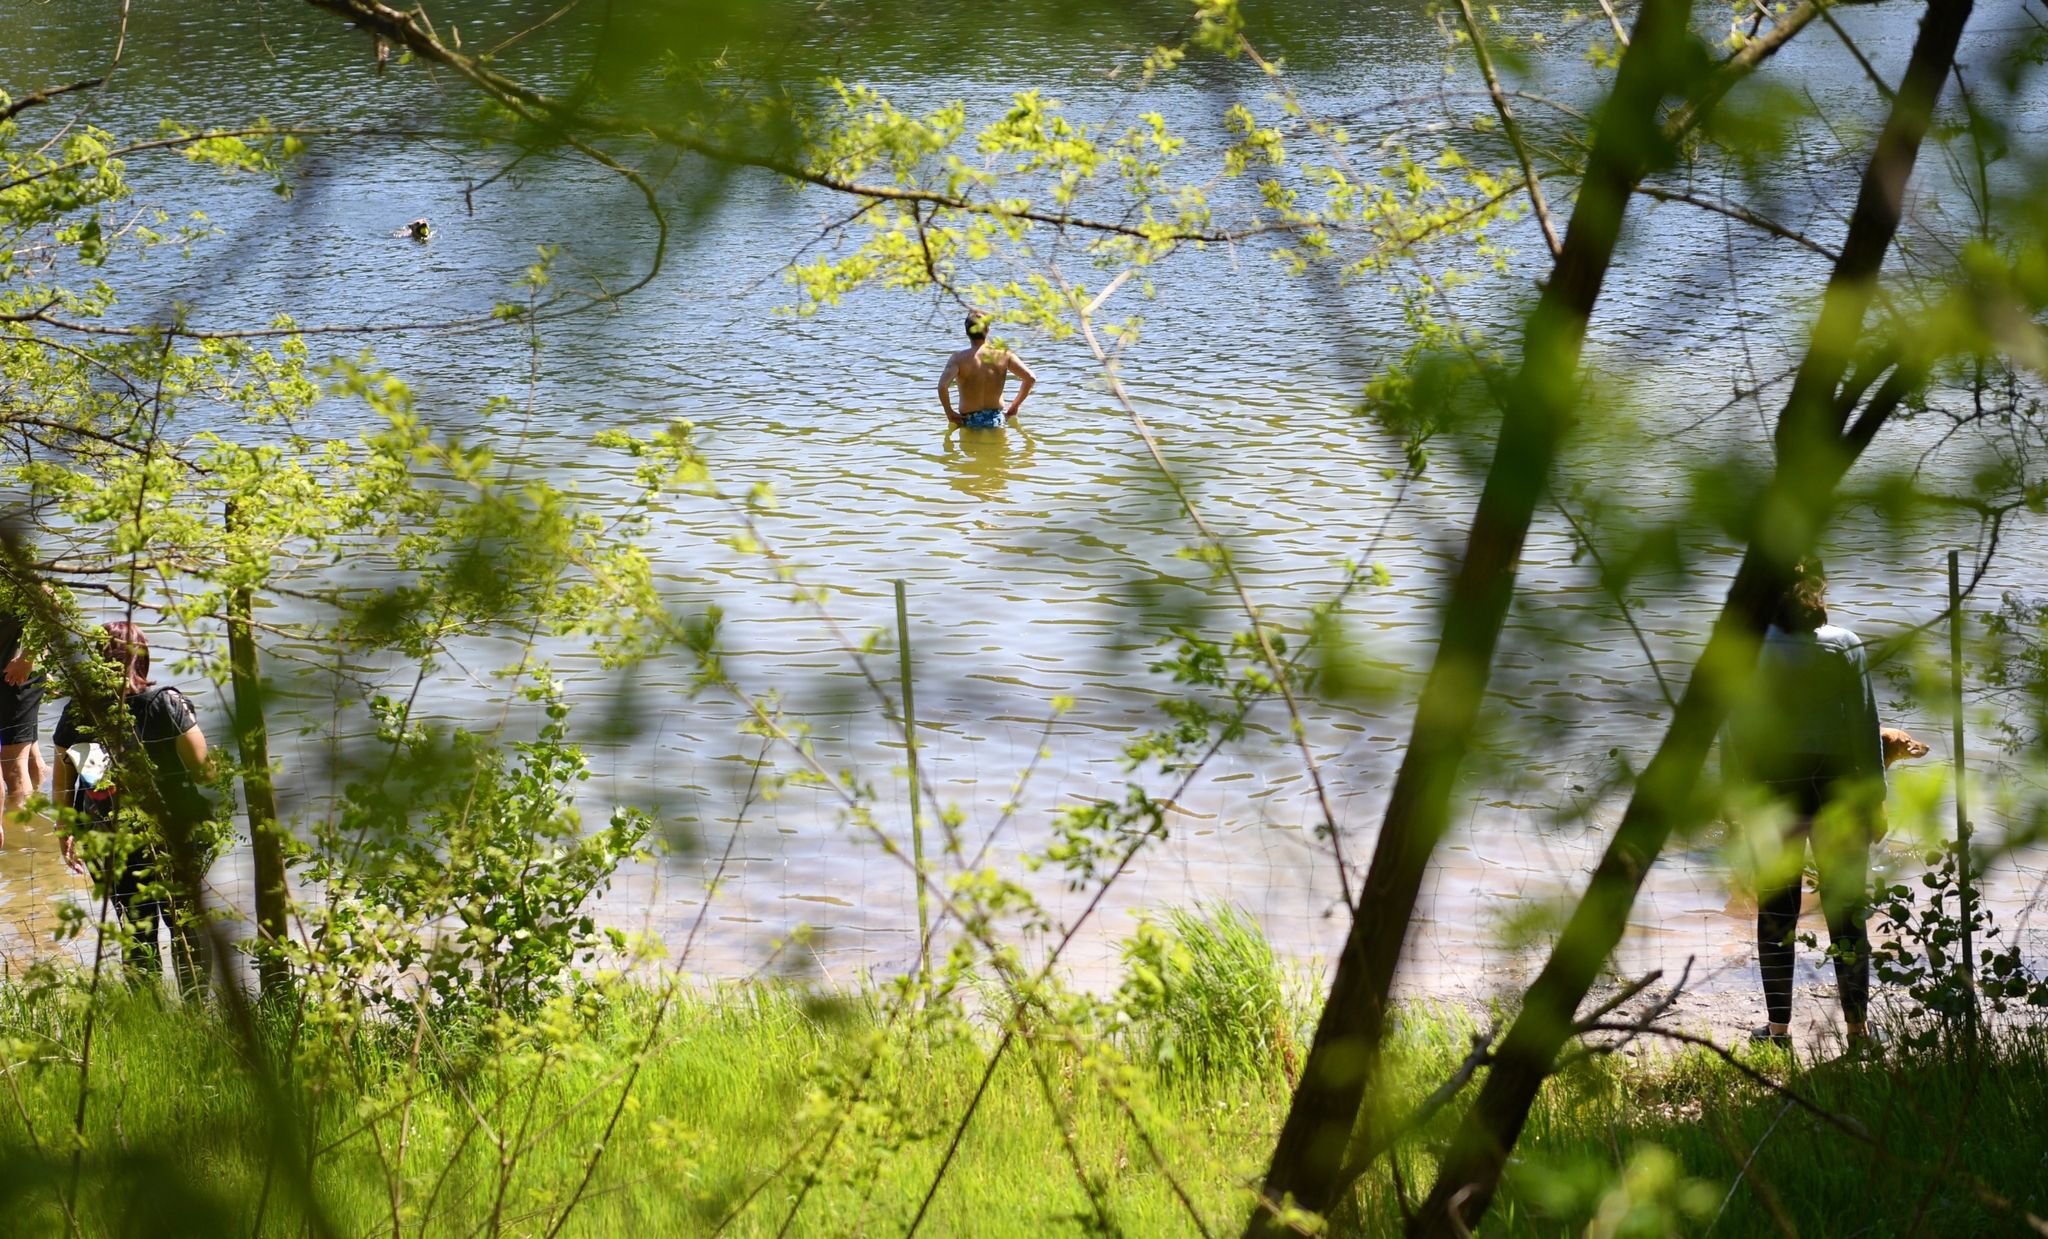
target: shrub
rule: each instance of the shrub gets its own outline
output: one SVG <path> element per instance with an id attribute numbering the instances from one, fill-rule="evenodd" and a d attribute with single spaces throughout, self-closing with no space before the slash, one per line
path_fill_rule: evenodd
<path id="1" fill-rule="evenodd" d="M 1905 991 L 1908 1021 L 1904 1039 L 1916 1045 L 1931 1045 L 1967 1022 L 1973 1001 L 1982 1013 L 2002 1015 L 2017 1007 L 2048 1008 L 2048 985 L 2027 968 L 2016 943 L 1999 941 L 2002 931 L 1980 897 L 1969 901 L 1967 920 L 1977 957 L 1974 962 L 1962 959 L 1965 907 L 1953 849 L 1926 858 L 1930 869 L 1921 879 L 1924 897 L 1905 884 L 1878 885 L 1872 903 L 1880 918 L 1872 960 L 1878 978 Z"/>
<path id="2" fill-rule="evenodd" d="M 307 911 L 315 929 L 305 969 L 351 987 L 357 1000 L 388 1009 L 404 1002 L 417 982 L 440 1008 L 529 1014 L 562 990 L 576 964 L 592 962 L 608 940 L 617 948 L 624 942 L 598 929 L 587 905 L 607 888 L 620 862 L 640 851 L 650 826 L 644 813 L 621 808 L 604 828 L 585 834 L 573 803 L 573 786 L 588 776 L 582 752 L 567 741 L 567 710 L 556 682 L 545 676 L 528 694 L 543 704 L 546 718 L 534 741 L 517 744 L 512 757 L 491 737 L 459 733 L 442 739 L 408 722 L 401 706 L 380 702 L 385 734 L 394 747 L 392 772 L 351 788 L 338 820 L 319 829 L 306 875 L 326 889 L 325 906 Z"/>
<path id="3" fill-rule="evenodd" d="M 1226 905 L 1198 905 L 1169 911 L 1162 922 L 1147 918 L 1121 948 L 1127 976 L 1117 992 L 1117 1008 L 1125 1026 L 1127 1047 L 1133 1057 L 1172 1075 L 1206 1076 L 1229 1071 L 1263 1075 L 1278 1072 L 1293 1080 L 1308 1013 L 1300 979 L 1289 975 L 1260 926 L 1245 911 Z"/>

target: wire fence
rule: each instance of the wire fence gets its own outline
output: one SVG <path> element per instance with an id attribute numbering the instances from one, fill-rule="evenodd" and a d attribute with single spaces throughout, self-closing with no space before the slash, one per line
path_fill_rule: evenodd
<path id="1" fill-rule="evenodd" d="M 630 715 L 621 739 L 592 741 L 584 816 L 599 820 L 613 803 L 652 806 L 665 826 L 665 855 L 624 868 L 596 910 L 604 924 L 660 939 L 680 973 L 710 982 L 774 975 L 849 988 L 915 969 L 921 940 L 906 754 L 894 701 L 878 701 L 841 651 L 809 628 L 771 617 L 744 631 L 732 656 L 736 682 L 775 688 L 802 719 L 821 762 L 870 786 L 875 823 L 903 846 L 894 856 L 825 789 L 777 780 L 792 767 L 778 746 L 743 732 L 740 705 L 658 682 L 633 688 L 560 651 L 582 716 Z M 1529 979 L 1605 843 L 1627 793 L 1621 773 L 1661 736 L 1660 703 L 1648 697 L 1638 651 L 1610 620 L 1590 650 L 1528 645 L 1503 655 L 1490 745 L 1477 758 L 1410 932 L 1402 988 L 1405 995 L 1478 1007 L 1513 994 Z M 939 891 L 969 865 L 985 865 L 1029 888 L 1062 930 L 1073 925 L 1096 891 L 1042 861 L 1063 808 L 1121 799 L 1134 781 L 1163 796 L 1177 781 L 1128 765 L 1129 738 L 1159 724 L 1167 685 L 1144 672 L 1154 647 L 1127 650 L 1084 630 L 1061 652 L 1000 640 L 1006 626 L 948 612 L 943 598 L 912 591 L 909 609 L 930 878 Z M 1319 832 L 1321 811 L 1275 710 L 1255 709 L 1242 740 L 1223 746 L 1166 810 L 1165 830 L 1118 879 L 1061 959 L 1067 976 L 1091 990 L 1113 989 L 1121 975 L 1120 946 L 1144 917 L 1195 904 L 1230 904 L 1254 914 L 1283 957 L 1314 977 L 1335 954 L 1350 923 L 1337 872 L 1339 850 L 1358 885 L 1405 739 L 1402 712 L 1411 681 L 1393 673 L 1377 697 L 1315 708 L 1309 734 L 1337 821 L 1337 848 Z M 1611 968 L 1622 977 L 1691 967 L 1691 990 L 1709 1003 L 1745 1003 L 1754 989 L 1754 901 L 1714 830 L 1671 849 L 1652 870 Z M 92 932 L 61 940 L 63 905 L 86 908 L 87 883 L 64 869 L 45 823 L 12 823 L 0 861 L 0 961 L 11 976 L 48 957 L 89 958 Z M 287 817 L 323 812 L 338 792 L 335 753 L 365 739 L 334 732 L 349 703 L 319 699 L 316 676 L 299 680 L 280 746 Z M 1982 877 L 1985 905 L 2029 960 L 2048 960 L 2048 927 L 2040 916 L 2048 862 L 2037 849 L 2003 856 Z M 237 846 L 216 863 L 210 879 L 218 905 L 247 916 L 254 897 L 247 849 Z M 1876 850 L 1878 876 L 1911 879 L 1925 860 L 1904 830 Z M 838 605 L 876 630 L 894 626 L 888 588 L 845 596 Z M 1938 705 L 1892 717 L 1931 745 L 1926 765 L 1948 757 Z M 1986 786 L 2027 776 L 1988 744 L 1970 755 Z M 227 738 L 223 700 L 191 687 L 209 731 Z M 1818 993 L 1830 988 L 1823 955 L 1802 952 L 1800 983 Z M 428 699 L 453 719 L 470 682 Z M 1544 607 L 1591 606 L 1584 592 L 1552 591 Z M 933 952 L 942 954 L 957 931 L 939 910 Z M 1047 944 L 1019 932 L 1027 959 Z M 886 646 L 874 669 L 896 672 Z M 1648 607 L 1653 631 L 1673 620 Z M 1982 823 L 1995 843 L 1996 810 Z"/>

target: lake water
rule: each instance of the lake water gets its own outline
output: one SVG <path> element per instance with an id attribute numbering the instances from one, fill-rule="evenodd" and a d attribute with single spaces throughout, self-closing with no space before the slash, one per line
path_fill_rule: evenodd
<path id="1" fill-rule="evenodd" d="M 691 420 L 729 493 L 772 481 L 781 504 L 762 530 L 853 635 L 893 625 L 892 580 L 907 583 L 927 777 L 964 814 L 970 854 L 997 826 L 1060 694 L 1074 698 L 989 856 L 1008 873 L 1045 842 L 1057 806 L 1123 795 L 1122 745 L 1160 721 L 1167 680 L 1147 670 L 1171 621 L 1196 615 L 1215 634 L 1241 626 L 1185 548 L 1192 538 L 1079 341 L 1018 340 L 1040 382 L 1018 424 L 993 433 L 948 430 L 931 391 L 959 323 L 950 301 L 868 294 L 815 318 L 791 318 L 781 267 L 815 243 L 840 203 L 742 175 L 708 214 L 687 218 L 663 273 L 624 303 L 551 326 L 533 412 L 479 418 L 488 397 L 527 398 L 525 348 L 510 334 L 403 333 L 315 339 L 315 354 L 374 345 L 437 425 L 499 442 L 506 458 L 580 487 L 600 509 L 628 492 L 631 467 L 588 443 L 597 430 Z M 1373 695 L 1306 707 L 1346 858 L 1369 856 L 1474 488 L 1451 455 L 1404 485 L 1398 446 L 1350 412 L 1361 381 L 1406 343 L 1398 306 L 1375 278 L 1344 287 L 1285 277 L 1262 251 L 1214 249 L 1162 265 L 1152 301 L 1127 290 L 1110 308 L 1146 317 L 1122 374 L 1267 614 L 1297 628 L 1354 559 L 1383 561 L 1394 580 L 1347 607 L 1347 627 L 1384 681 Z M 429 321 L 487 310 L 543 243 L 566 243 L 559 279 L 619 283 L 644 260 L 650 228 L 634 194 L 601 170 L 549 157 L 472 196 L 507 160 L 504 150 L 369 137 L 316 141 L 289 202 L 174 161 L 132 161 L 143 199 L 181 209 L 203 204 L 224 234 L 188 260 L 160 254 L 122 283 L 131 319 L 185 300 L 196 323 Z M 727 872 L 684 967 L 712 977 L 795 969 L 839 983 L 902 970 L 917 948 L 910 875 L 809 789 L 739 811 L 761 743 L 738 733 L 738 706 L 691 693 L 679 659 L 611 675 L 584 650 L 550 650 L 586 720 L 627 703 L 645 730 L 629 744 L 593 743 L 586 818 L 616 801 L 658 805 L 676 850 L 621 876 L 605 919 L 683 942 L 722 856 Z M 1407 982 L 1419 992 L 1482 995 L 1527 967 L 1502 927 L 1578 886 L 1620 807 L 1593 794 L 1617 757 L 1645 760 L 1667 715 L 1637 644 L 1552 512 L 1533 532 L 1496 674 L 1486 762 L 1430 881 Z M 1762 446 L 1771 404 L 1727 399 L 1788 367 L 1825 265 L 1811 253 L 1684 206 L 1637 206 L 1635 227 L 1597 315 L 1589 354 L 1641 420 L 1595 419 L 1567 470 L 1641 522 L 1681 507 L 1686 464 Z M 1140 912 L 1207 899 L 1246 906 L 1294 959 L 1327 959 L 1345 930 L 1334 863 L 1278 706 L 1266 706 L 1178 802 L 1170 834 L 1116 888 L 1068 955 L 1080 977 L 1102 979 Z M 98 124 L 144 134 L 162 117 L 393 126 L 437 123 L 462 87 L 413 65 L 377 73 L 361 37 L 289 4 L 138 10 L 115 84 L 92 104 Z M 809 721 L 826 764 L 856 768 L 878 785 L 887 820 L 905 824 L 901 749 L 833 633 L 777 582 L 771 563 L 730 549 L 731 514 L 711 501 L 677 500 L 660 518 L 651 550 L 675 608 L 723 607 L 735 678 Z M 908 54 L 845 66 L 907 104 L 964 98 L 973 124 L 998 116 L 1012 89 L 1039 86 L 1091 120 L 1153 106 L 1212 148 L 1222 99 L 1263 97 L 1258 75 L 1241 65 L 1171 77 L 1137 103 L 1109 63 L 1053 38 L 1018 41 L 1004 73 L 980 59 L 949 75 Z M 1419 4 L 1359 5 L 1298 36 L 1304 100 L 1361 132 L 1444 114 L 1441 42 Z M 1836 619 L 1879 641 L 1935 617 L 1945 604 L 1945 549 L 1974 546 L 1975 529 L 1929 523 L 1898 531 L 1851 512 L 1830 549 Z M 1700 956 L 1708 987 L 1747 985 L 1749 918 L 1715 853 L 1704 848 L 1667 855 L 1650 878 L 1619 966 L 1632 972 Z M 64 0 L 0 16 L 15 94 L 103 64 L 119 6 Z M 279 660 L 301 709 L 278 724 L 289 804 L 305 812 L 333 791 L 328 757 L 362 731 L 361 709 L 336 710 L 332 681 Z M 1701 542 L 1694 577 L 1647 584 L 1637 618 L 1658 659 L 1682 676 L 1718 603 L 1735 548 Z M 0 874 L 12 964 L 46 952 L 54 899 L 77 896 L 44 839 L 12 831 Z M 1814 29 L 1771 64 L 1769 81 L 1873 116 L 1869 86 L 1826 29 Z M 1839 237 L 1856 161 L 1818 141 L 1771 205 L 1827 241 Z M 428 687 L 425 711 L 452 720 L 498 718 L 503 687 L 485 674 L 511 647 L 480 642 Z M 1511 325 L 1542 245 L 1519 227 L 1511 278 L 1483 280 L 1459 298 L 1473 323 Z M 2042 585 L 2040 527 L 2010 527 L 1978 597 Z M 1879 69 L 1895 77 L 1913 33 L 1908 8 L 1842 14 Z M 1994 907 L 2023 926 L 2048 868 L 2028 856 L 1993 875 Z M 506 2 L 448 6 L 471 42 L 552 9 Z M 1902 426 L 1877 463 L 1910 463 L 1946 426 L 1933 417 Z M 1897 700 L 1886 717 L 1948 752 L 1941 710 Z M 1586 94 L 1576 51 L 1540 65 L 1559 95 Z M 246 900 L 246 855 L 234 852 L 213 874 L 224 898 Z M 669 171 L 663 194 L 683 203 L 711 174 L 688 161 Z M 227 738 L 220 693 L 186 680 L 216 740 Z M 364 410 L 334 401 L 315 411 L 322 430 L 352 433 Z M 1083 902 L 1045 872 L 1029 881 L 1068 918 Z M 1979 449 L 1965 438 L 1931 466 L 1961 477 Z M 417 215 L 437 224 L 428 246 L 393 235 Z M 546 33 L 519 72 L 557 72 Z M 2048 109 L 2019 107 L 2020 133 L 2039 139 Z M 2001 35 L 1992 13 L 1971 34 L 1980 55 Z M 1936 193 L 1921 205 L 1930 228 L 1953 202 Z"/>

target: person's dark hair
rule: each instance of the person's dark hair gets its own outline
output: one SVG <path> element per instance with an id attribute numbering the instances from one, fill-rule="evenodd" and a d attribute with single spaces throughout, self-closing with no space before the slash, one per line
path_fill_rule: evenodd
<path id="1" fill-rule="evenodd" d="M 131 694 L 143 692 L 151 683 L 149 678 L 150 656 L 147 638 L 138 626 L 125 622 L 115 622 L 105 625 L 105 638 L 101 651 L 104 657 L 122 667 L 126 675 L 126 691 Z"/>
<path id="2" fill-rule="evenodd" d="M 977 312 L 968 315 L 965 320 L 965 333 L 970 340 L 978 342 L 986 338 L 990 318 L 984 314 Z"/>
<path id="3" fill-rule="evenodd" d="M 1795 568 L 1793 581 L 1780 597 L 1772 617 L 1772 624 L 1785 632 L 1811 632 L 1829 622 L 1824 600 L 1826 578 L 1820 560 L 1810 557 L 1800 561 Z"/>

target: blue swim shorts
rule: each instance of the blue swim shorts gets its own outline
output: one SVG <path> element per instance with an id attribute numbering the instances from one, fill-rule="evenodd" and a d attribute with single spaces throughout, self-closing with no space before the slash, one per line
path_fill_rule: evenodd
<path id="1" fill-rule="evenodd" d="M 984 428 L 992 428 L 1002 426 L 1005 420 L 1002 411 L 998 408 L 991 407 L 962 414 L 960 424 L 967 427 Z"/>

